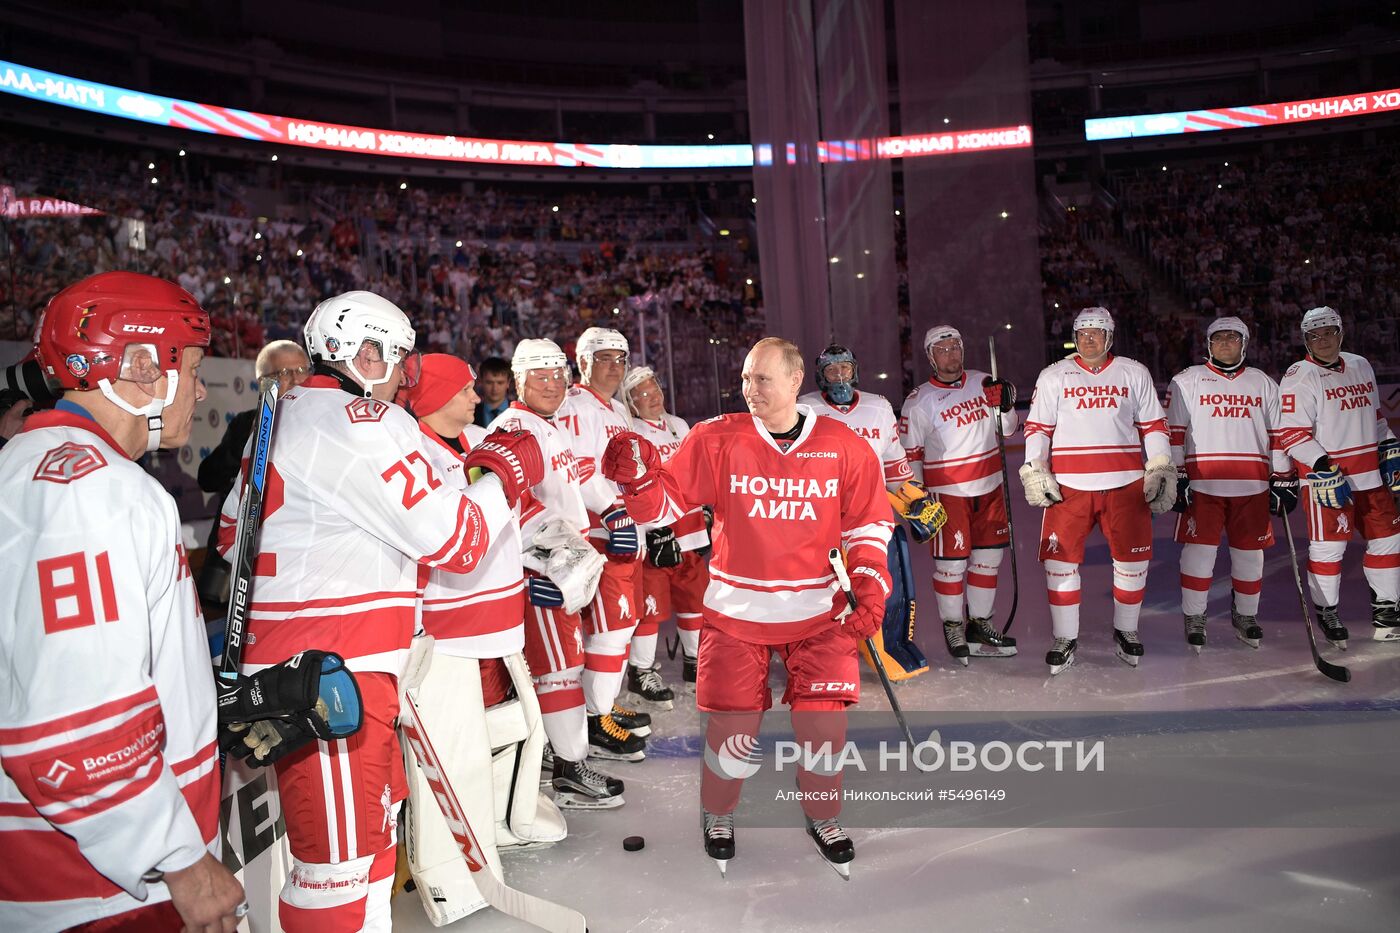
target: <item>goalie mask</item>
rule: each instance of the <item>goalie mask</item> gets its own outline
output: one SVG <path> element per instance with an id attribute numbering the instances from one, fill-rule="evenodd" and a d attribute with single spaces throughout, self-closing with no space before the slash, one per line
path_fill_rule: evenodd
<path id="1" fill-rule="evenodd" d="M 815 362 L 815 381 L 823 396 L 836 405 L 850 405 L 854 399 L 858 384 L 858 372 L 857 363 L 852 352 L 844 346 L 831 344 L 818 355 Z M 826 370 L 830 365 L 849 364 L 849 378 L 829 379 Z"/>

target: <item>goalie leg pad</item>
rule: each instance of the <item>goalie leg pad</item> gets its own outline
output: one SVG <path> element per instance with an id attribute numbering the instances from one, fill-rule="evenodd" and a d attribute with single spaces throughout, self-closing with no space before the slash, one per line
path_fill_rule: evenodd
<path id="1" fill-rule="evenodd" d="M 892 533 L 888 551 L 888 566 L 892 581 L 891 594 L 887 602 L 881 630 L 873 639 L 890 680 L 906 680 L 928 670 L 928 662 L 912 639 L 916 605 L 913 595 L 913 582 L 906 534 L 904 528 L 897 526 Z M 860 651 L 867 664 L 874 668 L 868 649 L 862 643 Z"/>
<path id="2" fill-rule="evenodd" d="M 513 847 L 526 848 L 552 844 L 567 837 L 567 823 L 552 799 L 539 792 L 545 738 L 539 702 L 523 655 L 516 653 L 501 659 L 514 685 L 517 699 L 488 711 L 487 717 L 491 746 L 496 749 L 492 762 L 498 848 Z"/>

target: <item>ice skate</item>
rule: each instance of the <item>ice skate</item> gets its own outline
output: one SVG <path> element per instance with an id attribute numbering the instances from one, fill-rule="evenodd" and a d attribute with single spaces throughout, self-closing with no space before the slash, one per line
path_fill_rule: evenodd
<path id="1" fill-rule="evenodd" d="M 622 806 L 624 785 L 622 781 L 605 775 L 593 769 L 585 762 L 575 762 L 555 757 L 551 780 L 555 793 L 555 804 L 562 809 L 610 809 Z"/>
<path id="2" fill-rule="evenodd" d="M 1184 614 L 1184 621 L 1186 642 L 1199 655 L 1206 642 L 1206 634 L 1207 618 L 1205 614 Z"/>
<path id="3" fill-rule="evenodd" d="M 619 724 L 610 714 L 587 716 L 587 727 L 590 757 L 623 761 L 642 761 L 645 757 L 645 741 Z"/>
<path id="4" fill-rule="evenodd" d="M 546 741 L 543 747 L 540 772 L 539 782 L 542 786 L 548 784 L 552 779 L 552 774 L 554 767 L 555 757 L 551 742 Z"/>
<path id="5" fill-rule="evenodd" d="M 819 852 L 831 867 L 845 880 L 850 880 L 851 863 L 855 856 L 853 844 L 836 817 L 819 820 L 806 819 L 808 834 L 813 840 Z"/>
<path id="6" fill-rule="evenodd" d="M 1077 648 L 1077 639 L 1056 637 L 1053 642 L 1051 648 L 1046 655 L 1046 662 L 1050 667 L 1051 676 L 1057 675 L 1073 664 Z"/>
<path id="7" fill-rule="evenodd" d="M 716 814 L 705 811 L 702 815 L 702 827 L 704 846 L 707 855 L 714 860 L 722 876 L 727 877 L 727 862 L 734 857 L 736 851 L 733 814 Z"/>
<path id="8" fill-rule="evenodd" d="M 1136 630 L 1126 631 L 1115 629 L 1114 634 L 1115 652 L 1118 657 L 1130 666 L 1137 667 L 1144 653 L 1144 648 Z"/>
<path id="9" fill-rule="evenodd" d="M 627 667 L 627 684 L 626 689 L 630 701 L 645 709 L 661 711 L 671 710 L 674 705 L 674 692 L 666 686 L 659 673 L 653 669 L 641 669 L 629 663 Z"/>
<path id="10" fill-rule="evenodd" d="M 1317 612 L 1318 622 L 1327 640 L 1334 646 L 1342 650 L 1346 650 L 1349 632 L 1340 620 L 1336 607 L 1314 606 Z"/>
<path id="11" fill-rule="evenodd" d="M 1262 629 L 1258 624 L 1255 616 L 1241 614 L 1232 605 L 1231 612 L 1231 621 L 1237 638 L 1245 644 L 1256 649 L 1260 646 L 1263 634 Z"/>
<path id="12" fill-rule="evenodd" d="M 648 713 L 642 712 L 624 707 L 614 701 L 610 715 L 621 726 L 635 735 L 644 738 L 651 734 L 651 717 Z"/>
<path id="13" fill-rule="evenodd" d="M 969 663 L 970 650 L 963 629 L 963 623 L 959 621 L 944 621 L 944 628 L 945 641 L 951 656 L 966 667 Z"/>
<path id="14" fill-rule="evenodd" d="M 1380 641 L 1400 640 L 1400 601 L 1378 599 L 1373 595 L 1371 606 L 1372 612 L 1373 640 Z"/>
<path id="15" fill-rule="evenodd" d="M 1016 639 L 1011 636 L 1005 636 L 992 624 L 990 618 L 969 618 L 966 630 L 966 638 L 971 650 L 971 656 L 986 658 L 1000 658 L 1011 657 L 1017 655 Z"/>
<path id="16" fill-rule="evenodd" d="M 685 693 L 693 696 L 696 692 L 696 686 L 698 663 L 698 657 L 689 655 L 683 653 L 683 663 L 682 667 L 683 689 Z"/>

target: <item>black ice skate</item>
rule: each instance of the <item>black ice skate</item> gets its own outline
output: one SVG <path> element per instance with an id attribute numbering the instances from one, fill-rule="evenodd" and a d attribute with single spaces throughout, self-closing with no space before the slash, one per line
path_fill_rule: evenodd
<path id="1" fill-rule="evenodd" d="M 1195 653 L 1200 654 L 1202 649 L 1206 642 L 1206 634 L 1207 618 L 1205 614 L 1184 614 L 1185 635 L 1188 645 L 1193 649 Z"/>
<path id="2" fill-rule="evenodd" d="M 950 655 L 964 666 L 968 665 L 970 651 L 963 628 L 963 623 L 959 621 L 944 621 L 944 636 Z"/>
<path id="3" fill-rule="evenodd" d="M 1349 634 L 1344 624 L 1340 620 L 1336 607 L 1315 606 L 1319 625 L 1328 641 L 1334 646 L 1342 650 L 1346 650 Z"/>
<path id="4" fill-rule="evenodd" d="M 1144 648 L 1136 630 L 1126 631 L 1115 629 L 1114 633 L 1115 653 L 1120 659 L 1131 666 L 1137 667 L 1144 653 Z"/>
<path id="5" fill-rule="evenodd" d="M 1238 612 L 1232 604 L 1231 613 L 1231 621 L 1237 638 L 1250 647 L 1257 649 L 1260 645 L 1263 634 L 1262 629 L 1254 615 L 1245 615 Z"/>
<path id="6" fill-rule="evenodd" d="M 806 817 L 807 831 L 822 856 L 833 869 L 845 880 L 850 880 L 850 864 L 854 858 L 854 845 L 835 816 L 834 817 L 815 821 Z"/>
<path id="7" fill-rule="evenodd" d="M 705 853 L 714 860 L 722 876 L 727 877 L 727 862 L 734 857 L 736 851 L 733 814 L 716 814 L 705 811 L 702 814 L 702 829 Z"/>
<path id="8" fill-rule="evenodd" d="M 629 663 L 627 667 L 627 690 L 630 701 L 645 709 L 663 711 L 673 709 L 674 692 L 666 686 L 659 673 L 654 669 L 641 669 Z"/>
<path id="9" fill-rule="evenodd" d="M 552 745 L 548 740 L 543 745 L 539 783 L 542 785 L 549 783 L 552 779 L 552 774 L 554 767 L 555 757 Z"/>
<path id="10" fill-rule="evenodd" d="M 683 659 L 682 674 L 685 693 L 692 695 L 696 694 L 696 687 L 698 663 L 698 657 L 683 654 Z"/>
<path id="11" fill-rule="evenodd" d="M 595 758 L 626 761 L 642 761 L 645 757 L 645 740 L 622 727 L 610 714 L 587 715 L 587 728 L 590 756 Z"/>
<path id="12" fill-rule="evenodd" d="M 644 738 L 651 734 L 651 717 L 648 713 L 642 712 L 624 707 L 614 701 L 610 715 L 618 724 L 635 735 Z"/>
<path id="13" fill-rule="evenodd" d="M 1017 652 L 1015 637 L 1003 635 L 992 623 L 990 619 L 973 617 L 968 620 L 965 636 L 970 648 L 971 657 L 1002 658 L 1015 656 Z"/>
<path id="14" fill-rule="evenodd" d="M 602 774 L 592 768 L 585 762 L 573 762 L 556 756 L 552 773 L 552 784 L 555 791 L 555 804 L 562 809 L 610 809 L 622 806 L 624 785 L 622 781 Z"/>
<path id="15" fill-rule="evenodd" d="M 1379 599 L 1372 595 L 1372 613 L 1373 639 L 1379 641 L 1400 640 L 1400 601 Z"/>
<path id="16" fill-rule="evenodd" d="M 1070 666 L 1074 661 L 1077 648 L 1077 639 L 1056 637 L 1053 642 L 1051 648 L 1046 655 L 1046 662 L 1050 667 L 1050 675 L 1055 676 Z"/>

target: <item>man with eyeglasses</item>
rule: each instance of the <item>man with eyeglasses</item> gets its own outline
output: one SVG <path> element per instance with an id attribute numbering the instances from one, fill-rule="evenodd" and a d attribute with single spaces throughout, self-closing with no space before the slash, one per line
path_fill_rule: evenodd
<path id="1" fill-rule="evenodd" d="M 1274 544 L 1270 515 L 1291 512 L 1298 500 L 1298 481 L 1279 444 L 1279 388 L 1265 373 L 1244 363 L 1249 328 L 1238 316 L 1213 319 L 1207 329 L 1207 361 L 1187 368 L 1174 377 L 1168 390 L 1167 409 L 1172 457 L 1178 471 L 1176 540 L 1181 544 L 1180 575 L 1186 641 L 1198 654 L 1206 643 L 1207 603 L 1220 537 L 1226 535 L 1231 559 L 1231 622 L 1237 639 L 1257 649 L 1264 634 L 1256 619 L 1262 586 L 1264 549 Z"/>
<path id="2" fill-rule="evenodd" d="M 1338 613 L 1342 557 L 1353 532 L 1358 530 L 1367 544 L 1362 568 L 1371 592 L 1373 639 L 1383 641 L 1400 639 L 1400 519 L 1392 494 L 1400 489 L 1400 447 L 1380 407 L 1373 366 L 1362 356 L 1342 351 L 1342 318 L 1336 310 L 1323 306 L 1305 312 L 1301 326 L 1307 357 L 1289 367 L 1281 383 L 1281 446 L 1305 474 L 1309 547 L 1308 580 L 1320 623 L 1329 641 L 1344 649 L 1349 634 Z"/>

